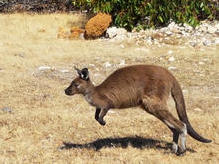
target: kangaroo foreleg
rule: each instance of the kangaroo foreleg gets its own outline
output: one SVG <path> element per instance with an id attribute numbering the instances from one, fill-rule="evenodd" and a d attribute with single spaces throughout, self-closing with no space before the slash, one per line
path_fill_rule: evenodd
<path id="1" fill-rule="evenodd" d="M 96 108 L 95 117 L 95 118 L 98 122 L 100 111 L 102 110 L 100 108 Z"/>
<path id="2" fill-rule="evenodd" d="M 109 109 L 107 109 L 103 108 L 102 110 L 101 108 L 101 111 L 99 115 L 99 117 L 97 121 L 103 126 L 107 123 L 103 120 L 104 117 L 107 113 Z"/>

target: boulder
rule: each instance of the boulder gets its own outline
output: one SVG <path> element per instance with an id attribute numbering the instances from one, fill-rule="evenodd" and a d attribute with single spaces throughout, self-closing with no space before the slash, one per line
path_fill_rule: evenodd
<path id="1" fill-rule="evenodd" d="M 94 39 L 99 37 L 102 36 L 109 26 L 112 20 L 111 15 L 102 13 L 98 13 L 98 14 L 90 19 L 87 23 L 85 27 L 85 38 L 88 39 Z"/>

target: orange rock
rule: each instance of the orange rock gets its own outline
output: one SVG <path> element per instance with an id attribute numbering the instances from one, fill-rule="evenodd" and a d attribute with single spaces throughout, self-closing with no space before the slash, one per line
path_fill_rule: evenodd
<path id="1" fill-rule="evenodd" d="M 59 26 L 58 35 L 57 33 L 57 38 L 59 38 L 63 39 L 68 38 L 69 35 L 68 32 L 66 32 L 64 28 L 60 27 Z"/>
<path id="2" fill-rule="evenodd" d="M 69 35 L 69 39 L 76 39 L 80 38 L 80 36 L 84 34 L 85 30 L 77 27 L 72 27 L 70 31 L 71 34 Z"/>
<path id="3" fill-rule="evenodd" d="M 78 27 L 72 27 L 70 31 L 72 33 L 76 32 L 79 33 L 84 33 L 85 31 L 85 30 Z"/>
<path id="4" fill-rule="evenodd" d="M 85 38 L 88 39 L 94 39 L 101 36 L 107 29 L 109 26 L 112 20 L 111 15 L 102 13 L 98 13 L 98 14 L 90 19 L 87 23 L 85 27 Z"/>

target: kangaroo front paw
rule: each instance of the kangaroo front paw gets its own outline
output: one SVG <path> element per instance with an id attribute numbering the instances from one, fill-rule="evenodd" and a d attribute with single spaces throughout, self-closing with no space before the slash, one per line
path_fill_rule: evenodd
<path id="1" fill-rule="evenodd" d="M 103 126 L 107 123 L 102 119 L 98 119 L 98 122 Z"/>
<path id="2" fill-rule="evenodd" d="M 95 118 L 98 122 L 99 117 L 100 116 L 95 116 Z"/>

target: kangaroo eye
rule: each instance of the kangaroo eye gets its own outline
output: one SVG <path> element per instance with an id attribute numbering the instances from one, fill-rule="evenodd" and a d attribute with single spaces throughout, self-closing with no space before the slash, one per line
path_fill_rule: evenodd
<path id="1" fill-rule="evenodd" d="M 76 83 L 75 82 L 74 86 L 77 87 L 80 85 Z"/>

